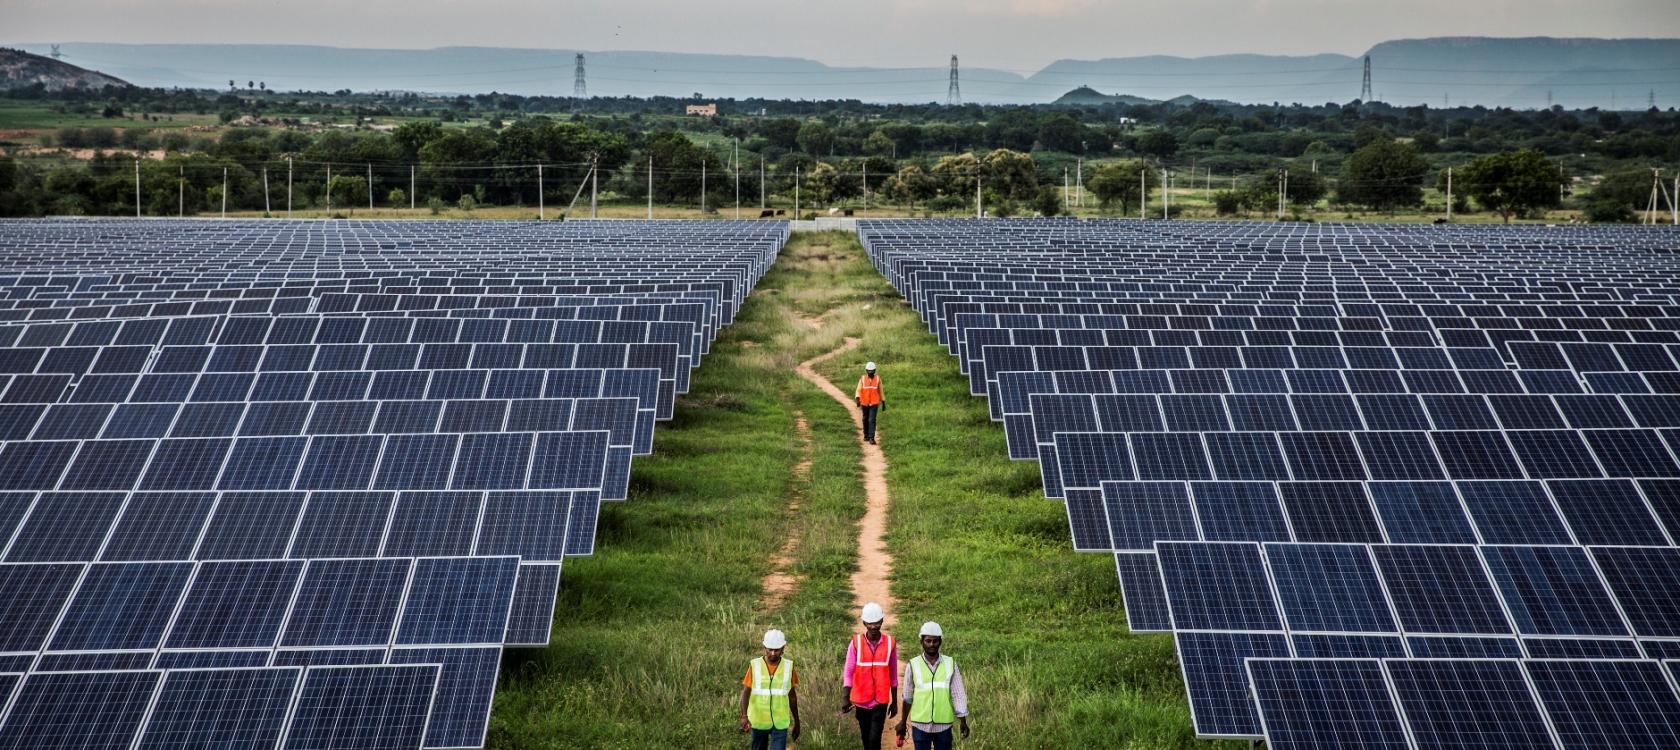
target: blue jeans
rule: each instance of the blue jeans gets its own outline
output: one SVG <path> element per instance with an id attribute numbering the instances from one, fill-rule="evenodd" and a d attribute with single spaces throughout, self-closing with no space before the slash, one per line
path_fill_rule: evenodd
<path id="1" fill-rule="evenodd" d="M 785 729 L 770 729 L 766 730 L 752 729 L 751 734 L 751 750 L 786 750 L 789 730 Z"/>
<path id="2" fill-rule="evenodd" d="M 915 750 L 951 750 L 955 729 L 948 729 L 942 732 L 926 732 L 918 728 L 911 727 L 912 740 Z"/>

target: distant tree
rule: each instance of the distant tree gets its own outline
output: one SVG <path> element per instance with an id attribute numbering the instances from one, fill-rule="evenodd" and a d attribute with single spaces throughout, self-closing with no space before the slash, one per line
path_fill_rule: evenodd
<path id="1" fill-rule="evenodd" d="M 1365 206 L 1375 210 L 1392 211 L 1398 208 L 1421 205 L 1423 199 L 1421 184 L 1430 167 L 1412 145 L 1381 138 L 1372 142 L 1351 154 L 1344 163 L 1343 172 L 1337 186 L 1336 195 L 1341 202 Z"/>
<path id="2" fill-rule="evenodd" d="M 896 143 L 882 131 L 878 129 L 870 133 L 863 143 L 865 153 L 877 156 L 888 157 L 894 155 L 896 148 Z"/>
<path id="3" fill-rule="evenodd" d="M 1148 167 L 1141 160 L 1106 165 L 1096 170 L 1086 178 L 1085 187 L 1096 196 L 1103 209 L 1110 210 L 1117 208 L 1123 214 L 1145 196 L 1144 190 L 1159 187 L 1158 173 Z"/>
<path id="4" fill-rule="evenodd" d="M 407 192 L 401 188 L 394 188 L 388 193 L 387 200 L 392 206 L 400 208 L 407 206 L 408 200 Z"/>
<path id="5" fill-rule="evenodd" d="M 1514 213 L 1520 216 L 1538 210 L 1557 206 L 1560 198 L 1561 173 L 1556 165 L 1540 151 L 1524 150 L 1492 154 L 1477 158 L 1463 168 L 1465 191 L 1485 209 L 1499 213 L 1506 224 Z"/>
<path id="6" fill-rule="evenodd" d="M 837 198 L 839 193 L 843 192 L 841 188 L 842 177 L 839 171 L 831 164 L 823 162 L 816 165 L 805 175 L 803 187 L 812 204 L 817 205 L 828 205 Z"/>
<path id="7" fill-rule="evenodd" d="M 1086 127 L 1068 113 L 1060 112 L 1045 116 L 1040 123 L 1037 144 L 1045 150 L 1079 154 L 1084 152 L 1084 143 L 1087 139 Z"/>
<path id="8" fill-rule="evenodd" d="M 987 186 L 999 196 L 1012 201 L 1029 201 L 1038 195 L 1038 186 L 1036 164 L 1030 155 L 1009 149 L 995 149 L 982 159 L 982 168 L 985 175 Z"/>
<path id="9" fill-rule="evenodd" d="M 255 82 L 248 80 L 247 85 L 247 90 L 255 88 Z"/>
<path id="10" fill-rule="evenodd" d="M 336 207 L 347 207 L 351 208 L 366 205 L 368 201 L 368 184 L 365 178 L 360 176 L 338 174 L 333 176 L 328 186 L 332 203 Z"/>
<path id="11" fill-rule="evenodd" d="M 1143 154 L 1160 158 L 1167 158 L 1176 154 L 1179 146 L 1177 138 L 1170 130 L 1164 129 L 1149 131 L 1138 138 L 1137 150 Z"/>
<path id="12" fill-rule="evenodd" d="M 888 180 L 884 192 L 890 200 L 908 205 L 910 211 L 914 212 L 916 203 L 928 201 L 938 196 L 939 188 L 939 181 L 917 165 L 909 165 L 904 167 L 893 177 Z"/>
<path id="13" fill-rule="evenodd" d="M 798 138 L 802 127 L 800 121 L 790 118 L 778 118 L 765 121 L 759 126 L 759 133 L 765 137 L 772 145 L 788 151 L 796 150 L 800 147 Z"/>
<path id="14" fill-rule="evenodd" d="M 981 163 L 971 152 L 941 157 L 933 166 L 932 173 L 939 182 L 941 195 L 961 196 L 965 199 L 973 194 L 977 178 L 981 173 Z"/>
<path id="15" fill-rule="evenodd" d="M 260 91 L 266 91 L 266 82 L 258 82 L 258 87 Z"/>
<path id="16" fill-rule="evenodd" d="M 835 137 L 831 129 L 825 124 L 819 121 L 813 120 L 803 124 L 800 128 L 797 138 L 799 148 L 806 153 L 820 158 L 829 154 L 834 144 Z"/>
<path id="17" fill-rule="evenodd" d="M 1645 210 L 1648 205 L 1649 197 L 1653 184 L 1653 176 L 1649 169 L 1635 169 L 1613 172 L 1604 176 L 1592 192 L 1591 199 L 1593 203 L 1610 203 L 1624 206 L 1631 213 Z"/>
<path id="18" fill-rule="evenodd" d="M 1042 216 L 1048 217 L 1059 215 L 1063 206 L 1064 199 L 1060 190 L 1051 186 L 1041 186 L 1032 202 L 1033 208 Z"/>
<path id="19" fill-rule="evenodd" d="M 230 91 L 235 90 L 236 88 L 236 82 L 233 78 L 228 81 Z"/>

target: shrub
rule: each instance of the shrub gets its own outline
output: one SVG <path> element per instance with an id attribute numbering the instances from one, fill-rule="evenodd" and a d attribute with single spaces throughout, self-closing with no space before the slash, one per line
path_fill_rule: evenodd
<path id="1" fill-rule="evenodd" d="M 464 194 L 457 200 L 457 208 L 464 212 L 471 212 L 477 207 L 478 202 L 472 194 Z"/>
<path id="2" fill-rule="evenodd" d="M 1585 217 L 1592 223 L 1631 223 L 1636 218 L 1633 212 L 1627 204 L 1614 198 L 1605 197 L 1594 200 L 1587 204 L 1584 210 Z"/>
<path id="3" fill-rule="evenodd" d="M 430 214 L 435 216 L 440 214 L 446 206 L 445 202 L 440 198 L 434 196 L 429 198 L 426 204 Z"/>

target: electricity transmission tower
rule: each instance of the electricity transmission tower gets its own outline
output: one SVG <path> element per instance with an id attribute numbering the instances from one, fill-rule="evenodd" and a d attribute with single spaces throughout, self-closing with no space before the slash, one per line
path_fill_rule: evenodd
<path id="1" fill-rule="evenodd" d="M 574 112 L 579 109 L 583 100 L 587 98 L 587 90 L 585 74 L 585 57 L 581 52 L 576 54 L 572 108 Z"/>
<path id="2" fill-rule="evenodd" d="M 1371 69 L 1371 61 L 1369 56 L 1363 57 L 1363 72 L 1362 87 L 1360 96 L 1360 100 L 1366 103 L 1370 103 L 1374 98 L 1372 86 Z"/>
<path id="3" fill-rule="evenodd" d="M 950 61 L 950 68 L 947 101 L 947 106 L 960 106 L 962 103 L 960 92 L 959 79 L 958 56 L 953 54 Z"/>
<path id="4" fill-rule="evenodd" d="M 51 44 L 51 57 L 56 60 L 60 59 L 66 56 L 61 50 L 59 44 Z"/>

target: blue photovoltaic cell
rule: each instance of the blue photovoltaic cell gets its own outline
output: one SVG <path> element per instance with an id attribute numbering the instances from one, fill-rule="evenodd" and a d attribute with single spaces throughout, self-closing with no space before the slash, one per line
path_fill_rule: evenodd
<path id="1" fill-rule="evenodd" d="M 1401 629 L 1408 633 L 1469 634 L 1510 634 L 1511 629 L 1473 547 L 1451 546 L 1377 545 L 1372 551 L 1400 621 Z"/>
<path id="2" fill-rule="evenodd" d="M 1524 677 L 1521 665 L 1515 661 L 1459 661 L 1391 660 L 1385 663 L 1412 734 L 1420 747 L 1499 748 L 1518 750 L 1553 746 L 1549 730 Z"/>
<path id="3" fill-rule="evenodd" d="M 130 497 L 101 554 L 103 561 L 158 561 L 190 559 L 216 499 L 214 493 L 136 493 Z"/>
<path id="4" fill-rule="evenodd" d="M 1522 470 L 1500 433 L 1488 431 L 1449 431 L 1429 433 L 1451 478 L 1475 480 L 1508 479 L 1524 479 Z"/>
<path id="5" fill-rule="evenodd" d="M 1443 659 L 1447 658 L 1464 659 L 1489 659 L 1494 658 L 1519 659 L 1525 657 L 1522 648 L 1516 638 L 1443 636 L 1435 637 L 1407 636 L 1407 645 L 1414 658 Z"/>
<path id="6" fill-rule="evenodd" d="M 1530 661 L 1525 664 L 1544 708 L 1565 747 L 1640 748 L 1671 748 L 1680 746 L 1680 702 L 1656 661 Z"/>
<path id="7" fill-rule="evenodd" d="M 1273 484 L 1258 482 L 1206 482 L 1191 484 L 1191 490 L 1204 541 L 1290 541 L 1291 535 Z"/>
<path id="8" fill-rule="evenodd" d="M 72 563 L 44 563 L 40 564 L 0 564 L 0 652 L 34 652 L 42 649 L 65 604 L 81 578 L 85 565 Z"/>
<path id="9" fill-rule="evenodd" d="M 313 437 L 296 479 L 295 488 L 302 490 L 360 490 L 368 487 L 381 453 L 383 440 L 380 436 L 362 435 L 329 435 Z"/>
<path id="10" fill-rule="evenodd" d="M 408 750 L 421 746 L 438 682 L 440 667 L 433 665 L 402 665 L 374 667 L 313 667 L 307 670 L 286 737 L 285 747 L 289 750 Z"/>
<path id="11" fill-rule="evenodd" d="M 1621 636 L 1629 635 L 1608 593 L 1599 579 L 1585 551 L 1575 547 L 1523 547 L 1489 546 L 1480 550 L 1520 634 L 1535 635 Z"/>
<path id="12" fill-rule="evenodd" d="M 385 664 L 387 651 L 384 647 L 374 648 L 292 649 L 274 651 L 273 666 L 364 666 Z"/>
<path id="13" fill-rule="evenodd" d="M 202 560 L 233 559 L 268 559 L 284 557 L 305 499 L 305 493 L 276 492 L 254 493 L 222 492 L 194 556 Z"/>
<path id="14" fill-rule="evenodd" d="M 126 490 L 132 488 L 136 479 L 145 467 L 157 440 L 123 440 L 101 441 L 91 440 L 84 443 L 58 485 L 60 490 Z"/>
<path id="15" fill-rule="evenodd" d="M 1405 658 L 1407 655 L 1404 642 L 1397 636 L 1321 634 L 1293 634 L 1289 637 L 1298 658 Z"/>
<path id="16" fill-rule="evenodd" d="M 1589 430 L 1582 432 L 1609 476 L 1643 478 L 1680 477 L 1680 467 L 1664 447 L 1655 430 Z"/>
<path id="17" fill-rule="evenodd" d="M 169 439 L 160 441 L 149 466 L 138 488 L 145 490 L 204 490 L 213 489 L 233 441 L 226 438 L 206 439 Z"/>
<path id="18" fill-rule="evenodd" d="M 1532 659 L 1637 659 L 1645 657 L 1636 642 L 1630 639 L 1586 638 L 1525 638 L 1522 643 Z"/>
<path id="19" fill-rule="evenodd" d="M 593 492 L 578 492 L 573 494 L 570 508 L 570 516 L 567 521 L 566 548 L 565 555 L 570 556 L 580 556 L 593 554 L 596 528 L 601 501 L 599 493 Z"/>
<path id="20" fill-rule="evenodd" d="M 1363 480 L 1368 477 L 1351 437 L 1347 433 L 1324 432 L 1279 433 L 1278 438 L 1288 459 L 1289 466 L 1295 479 L 1318 481 Z"/>
<path id="21" fill-rule="evenodd" d="M 194 649 L 268 648 L 274 645 L 305 563 L 297 560 L 207 562 L 200 565 L 164 644 L 165 648 Z"/>
<path id="22" fill-rule="evenodd" d="M 1057 436 L 1054 454 L 1061 487 L 1073 487 L 1085 489 L 1096 489 L 1105 481 L 1125 481 L 1134 479 L 1124 435 L 1111 433 L 1066 433 Z M 1052 467 L 1045 463 L 1042 470 L 1049 476 Z"/>
<path id="23" fill-rule="evenodd" d="M 1177 632 L 1174 637 L 1181 667 L 1184 673 L 1189 702 L 1196 734 L 1205 737 L 1261 737 L 1262 729 L 1251 693 L 1244 663 L 1245 658 L 1290 657 L 1287 638 L 1282 633 L 1221 633 Z"/>
<path id="24" fill-rule="evenodd" d="M 90 567 L 55 631 L 49 646 L 53 651 L 82 651 L 157 648 L 178 602 L 193 571 L 194 563 L 98 563 Z"/>
<path id="25" fill-rule="evenodd" d="M 1112 544 L 1115 550 L 1151 551 L 1154 541 L 1195 540 L 1199 538 L 1194 514 L 1182 483 L 1106 482 L 1101 487 L 1106 506 Z"/>
<path id="26" fill-rule="evenodd" d="M 1212 479 L 1200 436 L 1193 433 L 1135 433 L 1128 436 L 1137 470 L 1138 479 L 1143 481 L 1202 480 Z M 1066 465 L 1063 469 L 1064 478 L 1069 476 Z"/>
<path id="27" fill-rule="evenodd" d="M 1283 630 L 1257 544 L 1245 543 L 1159 542 L 1156 547 L 1164 587 L 1171 610 L 1174 628 L 1178 630 Z"/>
<path id="28" fill-rule="evenodd" d="M 0 448 L 0 490 L 48 490 L 56 488 L 59 478 L 77 449 L 78 443 L 74 441 L 44 442 L 19 442 L 8 443 L 4 448 Z"/>
<path id="29" fill-rule="evenodd" d="M 164 750 L 172 748 L 226 748 L 230 750 L 257 750 L 274 747 L 280 739 L 294 690 L 303 670 L 295 668 L 262 668 L 170 672 L 165 679 L 138 745 L 139 750 Z"/>
<path id="30" fill-rule="evenodd" d="M 1373 482 L 1368 485 L 1373 503 L 1389 541 L 1402 544 L 1474 544 L 1478 541 L 1452 484 L 1444 482 Z"/>
<path id="31" fill-rule="evenodd" d="M 358 560 L 314 560 L 309 563 L 282 637 L 281 645 L 287 647 L 382 645 L 389 643 L 409 576 L 411 559 L 362 559 Z"/>
<path id="32" fill-rule="evenodd" d="M 14 537 L 6 558 L 7 562 L 91 561 L 95 558 L 125 499 L 121 493 L 42 493 Z"/>
<path id="33" fill-rule="evenodd" d="M 462 436 L 451 485 L 451 489 L 525 489 L 534 435 L 529 433 L 512 433 L 508 434 L 470 434 Z M 605 442 L 604 438 L 601 442 L 604 457 Z"/>
<path id="34" fill-rule="evenodd" d="M 1348 482 L 1286 482 L 1279 485 L 1284 508 L 1297 541 L 1335 543 L 1380 543 L 1385 540 L 1360 483 Z"/>
<path id="35" fill-rule="evenodd" d="M 290 550 L 287 556 L 292 558 L 377 557 L 394 498 L 394 492 L 315 492 L 310 494 Z"/>
<path id="36" fill-rule="evenodd" d="M 516 555 L 527 561 L 561 561 L 567 552 L 568 523 L 574 498 L 570 492 L 494 492 L 488 494 L 474 554 L 481 556 Z M 593 538 L 592 524 L 588 534 Z"/>
<path id="37" fill-rule="evenodd" d="M 390 557 L 415 556 L 451 556 L 471 554 L 484 498 L 481 492 L 405 492 L 399 494 L 386 536 L 382 555 Z"/>
<path id="38" fill-rule="evenodd" d="M 1575 544 L 1574 540 L 1555 509 L 1549 496 L 1538 482 L 1461 482 L 1456 485 L 1485 544 Z"/>
<path id="39" fill-rule="evenodd" d="M 1584 480 L 1580 481 L 1555 481 L 1546 483 L 1560 511 L 1574 533 L 1576 540 L 1583 545 L 1628 545 L 1669 546 L 1670 542 L 1632 482 L 1627 480 Z"/>
<path id="40" fill-rule="evenodd" d="M 291 490 L 306 443 L 305 438 L 291 437 L 271 437 L 267 438 L 240 438 L 230 452 L 217 485 L 221 490 Z"/>
<path id="41" fill-rule="evenodd" d="M 0 726 L 0 748 L 11 750 L 122 750 L 131 747 L 162 673 L 157 672 L 131 671 L 127 672 L 91 672 L 41 673 L 28 676 L 13 702 L 4 724 Z"/>
<path id="42" fill-rule="evenodd" d="M 34 663 L 33 670 L 39 672 L 75 671 L 80 672 L 106 672 L 145 669 L 150 667 L 153 657 L 152 651 L 105 651 L 101 652 L 45 653 Z"/>
<path id="43" fill-rule="evenodd" d="M 396 645 L 449 644 L 498 644 L 503 641 L 519 566 L 519 557 L 473 557 L 469 558 L 425 558 L 417 560 L 396 636 Z"/>
<path id="44" fill-rule="evenodd" d="M 424 748 L 480 747 L 485 743 L 489 715 L 501 659 L 501 647 L 457 648 L 393 649 L 390 660 L 391 664 L 441 664 L 436 696 L 425 733 Z"/>
<path id="45" fill-rule="evenodd" d="M 1668 547 L 1662 548 L 1608 547 L 1594 548 L 1591 552 L 1611 590 L 1637 635 L 1643 637 L 1680 637 L 1680 548 Z"/>
<path id="46" fill-rule="evenodd" d="M 263 667 L 268 665 L 272 652 L 266 649 L 241 651 L 165 651 L 158 654 L 154 667 L 158 669 L 230 669 Z"/>
<path id="47" fill-rule="evenodd" d="M 1166 632 L 1172 630 L 1172 623 L 1155 555 L 1150 553 L 1117 553 L 1115 557 L 1118 576 L 1125 607 L 1128 627 L 1133 632 Z"/>
<path id="48" fill-rule="evenodd" d="M 1445 477 L 1425 432 L 1366 432 L 1356 434 L 1356 439 L 1374 480 L 1439 480 Z"/>
<path id="49" fill-rule="evenodd" d="M 1101 491 L 1085 490 L 1068 490 L 1063 504 L 1067 514 L 1074 549 L 1078 551 L 1107 551 L 1113 548 L 1108 524 L 1108 519 Z"/>
<path id="50" fill-rule="evenodd" d="M 603 486 L 606 455 L 609 433 L 598 431 L 580 432 L 543 433 L 538 435 L 532 461 L 529 489 L 599 489 Z"/>
<path id="51" fill-rule="evenodd" d="M 518 577 L 504 641 L 510 645 L 547 645 L 553 625 L 553 615 L 559 586 L 561 566 L 557 564 L 521 564 L 519 570 Z"/>
<path id="52" fill-rule="evenodd" d="M 374 489 L 446 489 L 448 485 L 460 436 L 454 435 L 395 435 L 388 438 L 373 483 Z"/>
<path id="53" fill-rule="evenodd" d="M 1409 748 L 1406 733 L 1387 687 L 1380 662 L 1369 660 L 1308 660 L 1250 659 L 1246 664 L 1269 748 L 1288 750 L 1296 748 Z"/>
<path id="54" fill-rule="evenodd" d="M 1367 548 L 1361 545 L 1290 544 L 1269 543 L 1264 548 L 1288 628 L 1293 632 L 1394 633 L 1398 630 Z"/>
<path id="55" fill-rule="evenodd" d="M 1215 475 L 1222 480 L 1286 480 L 1290 478 L 1289 470 L 1272 433 L 1211 433 L 1204 436 Z"/>

